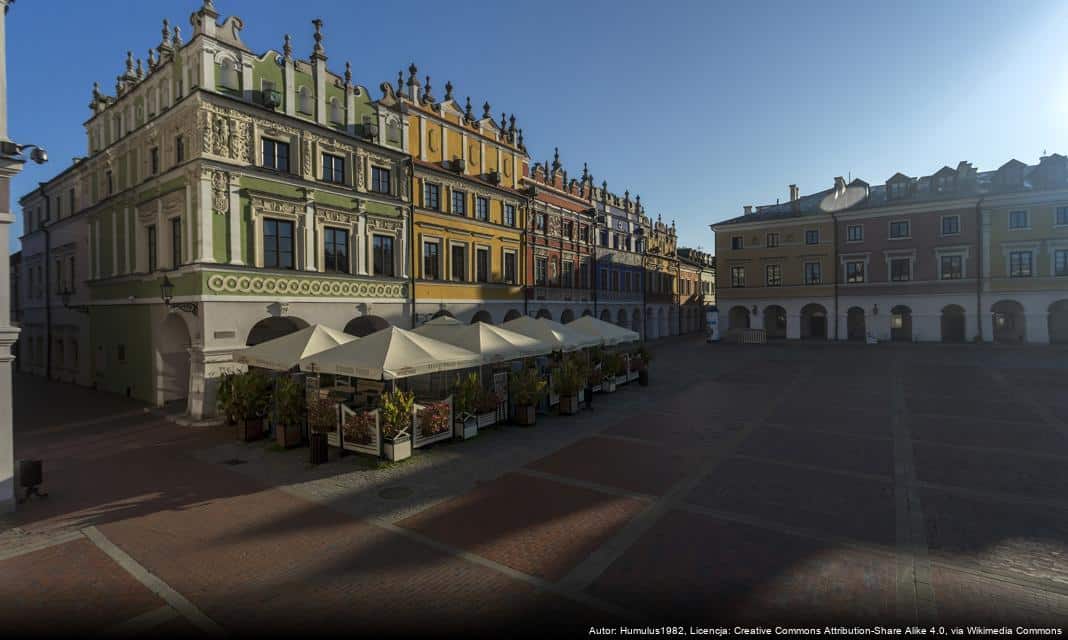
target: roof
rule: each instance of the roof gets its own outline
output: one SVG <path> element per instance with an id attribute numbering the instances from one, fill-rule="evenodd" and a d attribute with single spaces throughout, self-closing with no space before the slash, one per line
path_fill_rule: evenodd
<path id="1" fill-rule="evenodd" d="M 971 172 L 970 176 L 946 166 L 930 176 L 913 178 L 899 172 L 887 179 L 885 184 L 870 186 L 862 180 L 854 179 L 848 186 L 859 186 L 867 189 L 867 196 L 845 211 L 854 211 L 916 203 L 947 201 L 998 193 L 1026 192 L 1068 187 L 1068 158 L 1059 154 L 1051 154 L 1041 158 L 1038 164 L 1028 165 L 1011 160 L 994 171 Z M 813 216 L 823 214 L 819 204 L 835 189 L 831 188 L 800 197 L 797 201 L 757 206 L 752 213 L 739 216 L 714 224 L 713 229 L 732 225 Z M 998 178 L 1006 168 L 1024 166 L 1024 181 L 1014 183 Z M 960 174 L 954 188 L 940 192 L 934 178 L 948 173 Z M 909 187 L 905 196 L 889 199 L 886 184 L 907 182 Z"/>

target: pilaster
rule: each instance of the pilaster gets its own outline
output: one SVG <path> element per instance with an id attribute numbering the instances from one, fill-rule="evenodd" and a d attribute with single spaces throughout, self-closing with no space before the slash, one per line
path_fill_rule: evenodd
<path id="1" fill-rule="evenodd" d="M 243 266 L 244 262 L 241 250 L 241 223 L 243 214 L 241 206 L 239 191 L 240 187 L 238 176 L 230 174 L 228 190 L 229 205 L 227 214 L 229 226 L 229 246 L 230 264 Z"/>
<path id="2" fill-rule="evenodd" d="M 210 171 L 202 171 L 197 182 L 197 206 L 200 213 L 198 222 L 199 244 L 198 262 L 209 263 L 214 263 L 213 236 L 213 197 Z M 187 184 L 186 189 L 186 203 L 191 202 L 192 194 L 192 187 Z M 188 207 L 187 211 L 192 212 L 192 207 Z"/>

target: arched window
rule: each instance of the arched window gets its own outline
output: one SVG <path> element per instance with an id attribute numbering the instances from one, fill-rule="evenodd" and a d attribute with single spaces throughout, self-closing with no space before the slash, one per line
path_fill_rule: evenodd
<path id="1" fill-rule="evenodd" d="M 239 78 L 234 60 L 224 59 L 221 64 L 220 83 L 222 87 L 232 90 L 240 90 L 240 85 Z"/>
<path id="2" fill-rule="evenodd" d="M 301 86 L 298 92 L 298 111 L 305 114 L 312 114 L 312 104 L 310 92 L 306 86 Z"/>

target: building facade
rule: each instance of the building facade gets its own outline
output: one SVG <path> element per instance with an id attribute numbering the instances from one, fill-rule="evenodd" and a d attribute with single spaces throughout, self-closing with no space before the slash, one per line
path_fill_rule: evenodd
<path id="1" fill-rule="evenodd" d="M 718 260 L 731 278 L 719 291 L 720 309 L 726 311 L 727 330 L 752 327 L 765 329 L 769 337 L 863 340 L 869 337 L 892 341 L 1068 342 L 1068 201 L 1068 158 L 1054 153 L 1031 167 L 1013 159 L 995 171 L 979 172 L 967 161 L 918 178 L 897 173 L 878 186 L 837 178 L 834 187 L 802 198 L 792 184 L 789 202 L 747 210 L 743 216 L 714 225 Z"/>
<path id="2" fill-rule="evenodd" d="M 683 333 L 705 331 L 707 324 L 706 311 L 715 305 L 715 274 L 714 257 L 707 253 L 698 249 L 686 248 L 679 248 L 677 252 L 680 262 L 680 313 Z"/>
<path id="3" fill-rule="evenodd" d="M 527 199 L 519 189 L 529 161 L 515 119 L 494 121 L 489 102 L 484 103 L 480 115 L 474 114 L 469 96 L 462 106 L 454 97 L 451 83 L 445 84 L 445 94 L 440 101 L 433 96 L 429 75 L 422 84 L 413 63 L 406 82 L 402 85 L 403 74 L 399 74 L 396 89 L 384 82 L 380 106 L 402 117 L 409 132 L 405 146 L 413 161 L 412 190 L 415 195 L 412 217 L 414 296 L 412 324 L 417 324 L 441 312 L 468 321 L 476 319 L 496 323 L 523 311 L 526 272 L 522 242 Z"/>
<path id="4" fill-rule="evenodd" d="M 597 312 L 592 277 L 593 241 L 596 222 L 590 202 L 592 183 L 585 169 L 581 180 L 569 179 L 560 162 L 558 149 L 551 164 L 535 164 L 522 180 L 531 199 L 525 234 L 525 256 L 527 263 L 527 313 L 565 323 L 582 316 L 593 315 Z"/>
<path id="5" fill-rule="evenodd" d="M 625 190 L 622 197 L 608 190 L 607 181 L 602 180 L 600 188 L 590 191 L 598 227 L 595 234 L 595 259 L 596 271 L 594 281 L 597 318 L 643 334 L 644 320 L 644 289 L 646 281 L 643 259 L 652 227 L 644 212 L 639 195 L 631 199 L 629 190 Z"/>
<path id="6" fill-rule="evenodd" d="M 680 272 L 677 254 L 677 237 L 674 222 L 669 226 L 658 216 L 657 221 L 651 224 L 643 256 L 643 265 L 645 285 L 644 295 L 645 339 L 654 339 L 676 335 L 680 332 L 679 317 L 679 293 L 678 284 Z"/>

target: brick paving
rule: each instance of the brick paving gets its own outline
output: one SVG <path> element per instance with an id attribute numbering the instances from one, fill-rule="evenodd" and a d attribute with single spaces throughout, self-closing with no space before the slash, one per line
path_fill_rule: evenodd
<path id="1" fill-rule="evenodd" d="M 153 633 L 202 634 L 204 619 L 232 633 L 343 631 L 348 633 L 587 634 L 588 625 L 709 623 L 1027 624 L 1063 626 L 1068 617 L 1068 503 L 1062 463 L 1068 456 L 1068 400 L 1063 392 L 1068 350 L 921 345 L 706 345 L 697 337 L 656 344 L 651 385 L 597 397 L 596 410 L 569 417 L 540 416 L 535 428 L 496 427 L 471 441 L 433 446 L 403 464 L 381 465 L 357 455 L 310 468 L 305 449 L 278 453 L 267 443 L 234 443 L 228 431 L 180 428 L 124 399 L 20 377 L 16 378 L 16 456 L 45 458 L 48 497 L 0 520 L 0 625 L 6 629 L 78 633 L 148 623 Z M 82 533 L 93 527 L 128 558 L 132 568 L 109 556 Z M 189 607 L 164 602 L 144 584 L 163 583 Z M 34 606 L 12 607 L 23 595 L 28 583 Z"/>

